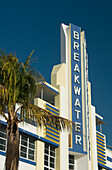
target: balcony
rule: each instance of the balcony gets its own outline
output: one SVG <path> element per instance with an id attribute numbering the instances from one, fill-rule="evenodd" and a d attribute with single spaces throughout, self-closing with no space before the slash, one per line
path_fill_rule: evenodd
<path id="1" fill-rule="evenodd" d="M 51 143 L 52 141 L 53 143 L 51 144 L 57 145 L 55 146 L 59 146 L 59 132 L 57 128 L 56 129 L 55 125 L 53 126 L 52 124 L 52 126 L 48 124 L 47 125 L 47 126 L 43 128 L 43 131 L 42 129 L 38 131 L 38 135 L 40 135 L 40 134 Z M 39 107 L 47 111 L 52 115 L 59 115 L 59 109 L 53 105 L 52 105 L 49 103 L 39 98 L 37 98 L 34 100 L 34 104 L 35 104 Z M 41 132 L 43 133 L 40 133 Z"/>
<path id="2" fill-rule="evenodd" d="M 59 93 L 58 89 L 57 89 L 48 83 L 46 82 L 41 82 L 36 84 L 38 89 L 37 93 L 35 98 L 39 98 L 49 103 L 50 103 L 50 104 L 55 106 L 55 98 Z"/>

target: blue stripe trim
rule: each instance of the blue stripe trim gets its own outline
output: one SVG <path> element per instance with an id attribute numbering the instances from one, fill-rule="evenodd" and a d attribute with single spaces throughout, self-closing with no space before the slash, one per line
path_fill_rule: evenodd
<path id="1" fill-rule="evenodd" d="M 56 114 L 56 115 L 60 115 L 58 113 L 46 107 L 46 109 Z"/>
<path id="2" fill-rule="evenodd" d="M 105 144 L 102 144 L 97 141 L 97 144 L 98 146 L 101 145 L 103 149 L 104 147 L 105 149 Z M 99 144 L 99 145 L 98 145 L 98 144 Z"/>
<path id="3" fill-rule="evenodd" d="M 106 145 L 105 144 L 106 143 L 98 140 L 96 141 L 100 144 L 101 143 L 99 142 L 104 143 L 100 145 Z"/>
<path id="4" fill-rule="evenodd" d="M 0 155 L 6 156 L 6 152 L 2 151 L 0 151 Z"/>
<path id="5" fill-rule="evenodd" d="M 100 156 L 107 157 L 105 155 L 98 152 L 97 154 L 102 155 Z"/>
<path id="6" fill-rule="evenodd" d="M 57 142 L 58 142 L 60 141 L 48 135 L 45 136 L 49 138 L 50 138 Z"/>
<path id="7" fill-rule="evenodd" d="M 99 158 L 105 161 L 107 160 L 99 156 L 96 156 Z"/>
<path id="8" fill-rule="evenodd" d="M 98 138 L 100 138 L 100 139 L 104 140 L 105 139 L 97 135 L 96 136 L 97 138 L 98 136 L 97 140 L 100 140 Z"/>
<path id="9" fill-rule="evenodd" d="M 59 144 L 57 144 L 49 140 L 44 138 L 32 133 L 21 128 L 19 128 L 20 133 L 24 133 L 24 134 L 32 137 L 36 140 L 40 140 L 40 141 L 49 143 L 57 147 L 59 147 Z M 0 120 L 0 123 L 1 125 L 6 127 L 7 125 L 7 123 L 3 121 Z"/>
<path id="10" fill-rule="evenodd" d="M 19 160 L 26 163 L 36 166 L 36 162 L 31 161 L 27 159 L 23 158 L 20 157 Z"/>
<path id="11" fill-rule="evenodd" d="M 96 132 L 96 134 L 102 136 L 104 139 L 104 135 L 100 134 L 101 133 Z"/>
<path id="12" fill-rule="evenodd" d="M 7 123 L 1 120 L 0 119 L 0 123 L 1 125 L 6 127 L 7 125 Z"/>
<path id="13" fill-rule="evenodd" d="M 100 151 L 97 147 L 97 151 L 98 151 L 105 154 L 105 151 L 104 153 L 101 149 Z"/>
<path id="14" fill-rule="evenodd" d="M 80 151 L 77 152 L 83 154 L 87 155 L 88 153 L 85 151 L 82 152 Z M 76 152 L 72 149 L 74 148 L 69 148 L 69 151 L 71 151 L 75 153 Z"/>
<path id="15" fill-rule="evenodd" d="M 28 121 L 27 123 L 37 127 L 37 122 L 32 120 Z M 3 125 L 7 126 L 7 123 L 1 120 L 0 119 L 0 123 Z M 20 114 L 18 112 L 17 114 L 18 118 L 20 118 Z M 24 121 L 26 122 L 25 118 Z"/>
<path id="16" fill-rule="evenodd" d="M 100 154 L 101 156 L 106 157 L 105 153 L 98 153 L 101 152 L 97 150 L 97 154 Z"/>
<path id="17" fill-rule="evenodd" d="M 101 138 L 99 136 L 100 139 L 96 138 L 97 140 L 98 141 L 103 143 L 104 145 L 105 143 L 105 142 L 101 140 Z M 103 140 L 104 140 L 104 139 L 103 138 Z"/>
<path id="18" fill-rule="evenodd" d="M 46 129 L 47 131 L 47 129 L 59 135 L 59 132 L 56 131 L 51 128 L 50 129 L 47 125 Z"/>
<path id="19" fill-rule="evenodd" d="M 104 152 L 105 150 L 105 148 L 101 147 L 98 145 L 97 146 L 97 147 L 103 150 Z"/>
<path id="20" fill-rule="evenodd" d="M 106 164 L 106 161 L 105 161 L 99 159 L 97 160 L 103 163 Z"/>
<path id="21" fill-rule="evenodd" d="M 37 139 L 43 142 L 46 142 L 56 146 L 57 148 L 59 145 L 51 141 L 39 136 L 27 131 L 20 128 L 19 127 L 20 132 L 22 132 L 36 139 L 37 141 Z"/>
<path id="22" fill-rule="evenodd" d="M 44 83 L 42 81 L 42 84 L 50 89 L 58 94 L 59 94 L 59 92 L 50 87 Z"/>
<path id="23" fill-rule="evenodd" d="M 24 158 L 21 158 L 20 156 L 19 160 L 26 163 L 36 166 L 36 162 L 30 161 L 32 160 L 28 160 Z M 6 152 L 0 151 L 0 155 L 6 156 Z"/>
<path id="24" fill-rule="evenodd" d="M 99 137 L 100 139 L 97 138 L 97 136 L 96 136 L 96 139 L 98 142 L 101 142 L 101 143 L 105 144 L 105 140 Z M 102 139 L 102 140 L 101 140 Z M 103 141 L 102 140 L 103 140 Z"/>
<path id="25" fill-rule="evenodd" d="M 45 132 L 48 134 L 50 134 L 54 136 L 55 137 L 59 138 L 60 137 L 48 131 Z"/>
<path id="26" fill-rule="evenodd" d="M 112 168 L 106 166 L 98 162 L 98 166 L 99 164 L 100 166 L 109 170 L 112 170 Z"/>
<path id="27" fill-rule="evenodd" d="M 37 127 L 37 122 L 32 120 L 26 121 L 26 120 L 25 118 L 24 120 L 26 123 L 27 121 L 27 123 Z M 21 114 L 17 113 L 18 118 L 20 119 L 20 115 Z"/>
<path id="28" fill-rule="evenodd" d="M 55 110 L 59 112 L 59 110 L 52 106 L 47 103 L 46 102 L 46 106 L 48 106 Z"/>
<path id="29" fill-rule="evenodd" d="M 54 126 L 47 123 L 45 124 L 51 127 L 51 130 L 53 128 L 57 130 L 59 130 L 59 127 L 58 129 Z"/>
<path id="30" fill-rule="evenodd" d="M 112 162 L 112 158 L 111 158 L 107 156 L 107 160 L 111 162 Z"/>

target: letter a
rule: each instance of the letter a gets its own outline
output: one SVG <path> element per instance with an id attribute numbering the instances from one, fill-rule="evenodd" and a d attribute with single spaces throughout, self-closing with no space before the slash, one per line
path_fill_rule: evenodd
<path id="1" fill-rule="evenodd" d="M 76 70 L 79 74 L 80 72 L 78 64 L 76 64 L 74 69 L 74 73 Z"/>
<path id="2" fill-rule="evenodd" d="M 80 104 L 80 103 L 78 98 L 77 97 L 74 105 L 80 107 L 81 107 Z"/>

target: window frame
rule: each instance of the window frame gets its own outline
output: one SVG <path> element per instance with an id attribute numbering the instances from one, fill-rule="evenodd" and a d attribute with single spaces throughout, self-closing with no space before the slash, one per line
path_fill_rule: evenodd
<path id="1" fill-rule="evenodd" d="M 74 170 L 75 168 L 75 156 L 70 154 L 69 154 L 69 170 Z M 70 156 L 73 156 L 73 159 L 71 159 L 70 160 Z M 72 164 L 70 161 L 71 160 L 74 162 Z M 73 166 L 73 169 L 70 168 L 70 166 Z"/>
<path id="2" fill-rule="evenodd" d="M 35 149 L 36 149 L 35 145 L 36 145 L 35 140 L 34 141 L 35 144 L 33 144 L 30 142 L 29 142 L 31 138 L 31 140 L 33 139 L 28 136 L 23 134 L 20 134 L 20 146 L 19 144 L 20 150 L 19 148 L 20 152 L 20 157 L 23 158 L 30 160 L 35 162 Z M 26 141 L 22 139 L 22 136 L 26 137 L 27 140 Z M 21 148 L 22 147 L 26 149 L 26 152 L 22 151 Z M 27 145 L 26 146 L 22 144 L 22 141 L 27 143 Z M 34 145 L 34 149 L 30 147 L 30 143 L 32 145 Z M 30 154 L 29 152 L 30 150 L 34 152 L 34 154 Z M 24 154 L 25 152 L 26 156 L 22 156 L 21 154 L 22 152 Z M 33 157 L 34 159 L 29 158 L 29 155 Z"/>
<path id="3" fill-rule="evenodd" d="M 45 143 L 44 150 L 44 170 L 55 170 L 55 166 L 56 166 L 55 162 L 56 158 L 55 160 L 56 156 L 55 158 L 56 153 L 55 152 L 55 147 L 54 146 L 47 143 Z M 48 162 L 48 165 L 45 165 L 45 161 Z M 45 156 L 48 157 L 48 160 L 45 159 Z M 54 162 L 51 162 L 51 159 L 54 159 Z M 54 167 L 51 167 L 51 164 L 54 165 Z M 49 148 L 46 148 L 46 144 L 47 146 Z M 52 151 L 52 147 L 54 150 L 54 151 Z M 48 151 L 48 153 L 45 152 Z M 51 153 L 52 153 L 52 154 L 51 155 Z"/>
<path id="4" fill-rule="evenodd" d="M 36 150 L 35 152 L 36 148 L 36 141 L 32 136 L 32 138 L 29 136 L 25 134 L 21 133 L 20 132 L 19 139 L 19 149 L 20 157 L 23 158 L 27 159 L 31 161 L 35 162 L 35 158 L 36 156 L 35 157 Z M 4 135 L 0 135 L 0 151 L 6 152 L 7 148 L 7 132 L 5 127 L 0 127 L 0 134 L 2 134 Z M 25 148 L 26 150 L 25 152 L 21 150 L 21 147 Z M 26 147 L 25 145 L 21 143 L 22 141 L 27 143 Z M 22 138 L 23 135 L 27 140 L 26 141 L 23 139 Z M 26 154 L 26 156 L 22 156 L 21 153 Z M 31 152 L 33 153 L 30 153 Z"/>
<path id="5" fill-rule="evenodd" d="M 0 143 L 0 147 L 1 146 L 5 147 L 5 151 L 4 149 L 0 149 L 0 151 L 2 151 L 6 152 L 7 144 L 7 133 L 6 129 L 2 127 L 2 129 L 0 126 L 0 133 L 5 134 L 6 135 L 6 139 L 5 137 L 1 137 L 0 135 L 0 139 L 6 142 L 5 143 L 5 144 Z M 3 128 L 6 132 L 6 133 L 2 131 Z"/>

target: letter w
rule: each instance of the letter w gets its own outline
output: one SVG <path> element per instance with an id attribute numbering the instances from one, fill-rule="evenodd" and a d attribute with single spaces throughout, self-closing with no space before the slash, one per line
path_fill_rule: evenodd
<path id="1" fill-rule="evenodd" d="M 80 87 L 78 87 L 74 86 L 74 91 L 75 95 L 78 95 L 79 97 L 80 93 Z"/>

